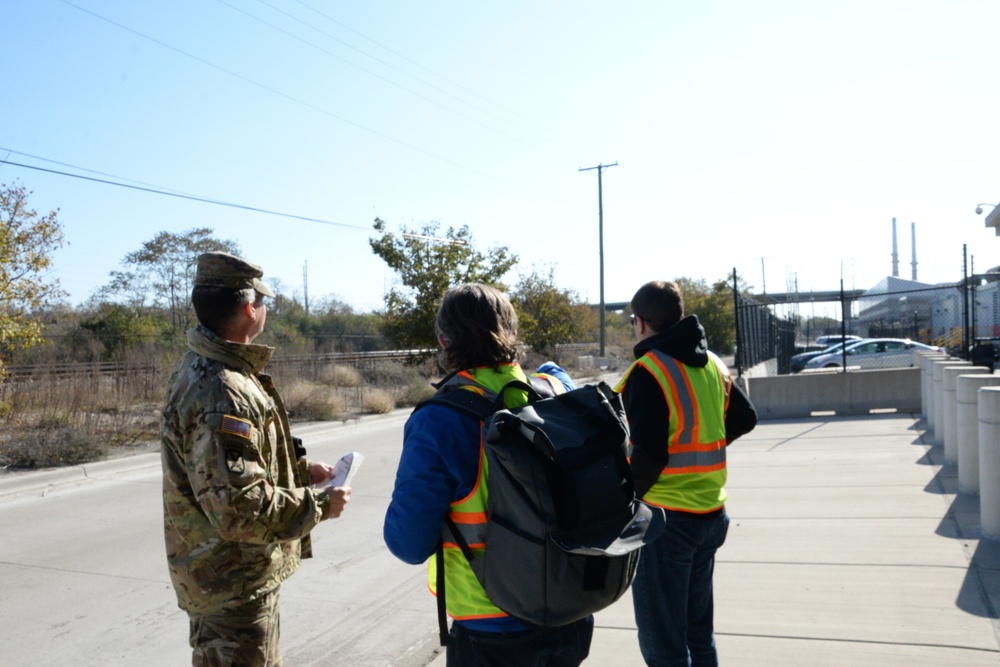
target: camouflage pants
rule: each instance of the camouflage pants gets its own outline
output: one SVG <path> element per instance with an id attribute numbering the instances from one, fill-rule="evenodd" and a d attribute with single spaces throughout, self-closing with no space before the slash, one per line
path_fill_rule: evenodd
<path id="1" fill-rule="evenodd" d="M 219 615 L 203 616 L 190 615 L 190 644 L 193 649 L 192 667 L 282 667 L 279 645 L 280 632 L 278 594 L 276 590 L 261 598 Z"/>

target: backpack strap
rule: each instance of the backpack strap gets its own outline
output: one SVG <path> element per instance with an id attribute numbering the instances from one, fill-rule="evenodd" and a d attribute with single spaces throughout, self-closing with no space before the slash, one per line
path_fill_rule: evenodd
<path id="1" fill-rule="evenodd" d="M 452 639 L 448 631 L 447 622 L 446 600 L 445 597 L 446 592 L 444 568 L 444 557 L 443 540 L 439 540 L 437 547 L 436 560 L 436 582 L 437 594 L 436 596 L 437 604 L 440 646 L 447 647 L 452 643 Z"/>
<path id="2" fill-rule="evenodd" d="M 448 406 L 458 411 L 483 421 L 489 418 L 496 410 L 493 401 L 472 391 L 460 390 L 455 389 L 436 394 L 430 398 L 420 403 L 414 408 L 414 412 L 428 405 L 434 404 Z"/>
<path id="3" fill-rule="evenodd" d="M 440 645 L 445 647 L 454 643 L 447 629 L 446 591 L 444 565 L 444 553 L 443 540 L 439 540 L 437 548 L 436 569 L 437 604 Z M 457 544 L 470 564 L 476 558 L 450 516 L 446 515 L 445 521 Z"/>

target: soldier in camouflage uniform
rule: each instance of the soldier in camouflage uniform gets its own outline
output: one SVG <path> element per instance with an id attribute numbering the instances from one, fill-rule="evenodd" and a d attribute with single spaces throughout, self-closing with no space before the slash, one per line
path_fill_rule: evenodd
<path id="1" fill-rule="evenodd" d="M 266 313 L 262 297 L 275 295 L 261 280 L 261 268 L 227 253 L 215 252 L 200 256 L 191 298 L 200 324 L 187 333 L 190 348 L 174 372 L 168 389 L 161 427 L 165 537 L 169 571 L 180 606 L 188 612 L 195 667 L 230 665 L 271 667 L 280 665 L 278 592 L 280 583 L 299 568 L 301 558 L 311 556 L 309 532 L 322 520 L 340 516 L 350 496 L 349 487 L 321 490 L 309 487 L 327 478 L 333 469 L 328 464 L 307 461 L 292 439 L 285 407 L 269 376 L 261 372 L 274 349 L 251 342 L 263 330 Z"/>

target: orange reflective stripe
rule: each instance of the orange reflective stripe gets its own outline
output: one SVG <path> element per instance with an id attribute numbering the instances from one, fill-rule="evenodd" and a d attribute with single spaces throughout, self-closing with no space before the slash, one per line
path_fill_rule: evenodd
<path id="1" fill-rule="evenodd" d="M 724 468 L 726 463 L 725 448 L 725 438 L 709 443 L 693 443 L 670 446 L 668 464 L 661 472 L 662 475 L 671 475 L 704 472 L 710 472 Z"/>
<path id="2" fill-rule="evenodd" d="M 670 449 L 670 454 L 677 453 L 681 454 L 685 453 L 706 452 L 716 452 L 722 445 L 723 447 L 726 441 L 723 440 L 707 443 L 700 443 L 680 444 L 676 445 Z"/>
<path id="3" fill-rule="evenodd" d="M 724 384 L 725 400 L 724 410 L 727 414 L 729 408 L 733 381 L 728 368 L 716 355 L 709 353 L 710 356 L 716 364 L 722 376 Z"/>
<path id="4" fill-rule="evenodd" d="M 450 512 L 449 515 L 456 524 L 470 524 L 485 523 L 487 520 L 487 516 L 486 512 Z"/>
<path id="5" fill-rule="evenodd" d="M 705 473 L 718 471 L 726 468 L 726 461 L 722 461 L 715 464 L 704 466 L 694 466 L 682 468 L 670 468 L 664 469 L 663 474 L 668 475 Z"/>
<path id="6" fill-rule="evenodd" d="M 646 354 L 639 362 L 649 361 L 655 368 L 649 368 L 658 379 L 672 418 L 676 420 L 676 428 L 671 431 L 670 444 L 681 441 L 695 440 L 694 433 L 685 432 L 689 424 L 696 425 L 697 421 L 694 413 L 693 394 L 689 380 L 683 370 L 677 362 L 667 355 Z M 678 383 L 684 384 L 685 391 L 681 392 L 678 388 Z"/>
<path id="7" fill-rule="evenodd" d="M 448 541 L 443 541 L 443 547 L 446 549 L 451 549 L 460 550 L 461 548 L 457 543 Z M 471 549 L 485 549 L 485 542 L 478 542 L 476 543 L 468 543 L 467 546 Z"/>

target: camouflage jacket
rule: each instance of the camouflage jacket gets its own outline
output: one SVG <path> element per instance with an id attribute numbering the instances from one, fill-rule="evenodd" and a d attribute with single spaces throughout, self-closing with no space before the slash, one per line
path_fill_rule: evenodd
<path id="1" fill-rule="evenodd" d="M 161 426 L 165 539 L 169 571 L 181 608 L 197 614 L 215 613 L 272 591 L 300 566 L 300 558 L 311 556 L 308 534 L 320 521 L 327 508 L 328 496 L 308 488 L 307 461 L 295 457 L 286 410 L 269 376 L 260 372 L 271 357 L 272 347 L 229 343 L 199 325 L 187 333 L 190 348 L 171 376 Z"/>

